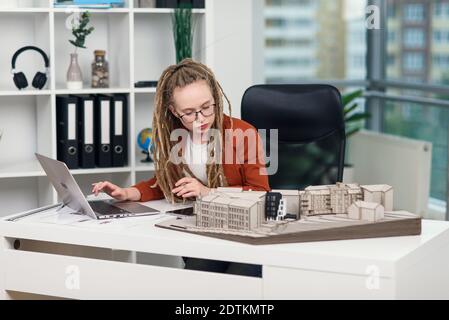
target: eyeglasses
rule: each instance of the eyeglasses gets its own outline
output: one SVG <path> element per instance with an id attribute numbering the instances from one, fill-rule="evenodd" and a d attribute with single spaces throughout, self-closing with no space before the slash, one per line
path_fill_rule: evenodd
<path id="1" fill-rule="evenodd" d="M 186 123 L 190 123 L 194 122 L 197 118 L 198 117 L 198 113 L 200 113 L 205 117 L 209 117 L 213 115 L 215 111 L 214 108 L 216 104 L 215 103 L 207 106 L 202 107 L 201 110 L 197 111 L 190 111 L 184 114 L 179 116 L 179 120 L 180 119 Z"/>

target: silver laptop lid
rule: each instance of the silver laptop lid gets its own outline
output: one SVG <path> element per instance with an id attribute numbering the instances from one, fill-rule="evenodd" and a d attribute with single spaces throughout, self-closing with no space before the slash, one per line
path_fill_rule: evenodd
<path id="1" fill-rule="evenodd" d="M 36 156 L 47 176 L 61 198 L 64 205 L 79 213 L 87 215 L 97 220 L 97 217 L 90 206 L 68 168 L 64 162 L 58 161 L 44 156 L 37 153 L 35 153 Z"/>

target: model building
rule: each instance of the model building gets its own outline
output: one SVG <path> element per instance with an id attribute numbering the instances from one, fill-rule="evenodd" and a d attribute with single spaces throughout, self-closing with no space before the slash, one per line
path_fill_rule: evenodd
<path id="1" fill-rule="evenodd" d="M 384 218 L 384 207 L 380 204 L 372 202 L 358 201 L 351 205 L 348 209 L 348 217 L 352 219 L 359 220 L 371 221 L 373 222 L 378 221 Z"/>
<path id="2" fill-rule="evenodd" d="M 271 232 L 288 222 L 320 216 L 333 215 L 353 220 L 358 220 L 374 222 L 383 219 L 385 211 L 393 211 L 393 187 L 386 185 L 365 185 L 338 183 L 334 185 L 310 186 L 303 190 L 273 190 L 269 192 L 262 192 L 244 191 L 240 188 L 219 188 L 213 193 L 197 199 L 194 206 L 194 211 L 196 215 L 196 227 L 204 229 L 250 232 Z"/>
<path id="3" fill-rule="evenodd" d="M 253 230 L 260 227 L 265 220 L 265 192 L 244 192 L 240 189 L 230 188 L 219 188 L 217 192 L 213 193 L 201 198 L 198 198 L 194 205 L 194 210 L 197 221 L 196 226 L 205 228 L 220 228 L 234 230 Z"/>
<path id="4" fill-rule="evenodd" d="M 256 245 L 320 241 L 418 235 L 421 234 L 421 217 L 405 211 L 393 211 L 393 187 L 386 185 L 365 185 L 338 183 L 334 185 L 310 186 L 303 190 L 272 190 L 268 192 L 243 191 L 239 188 L 218 188 L 209 195 L 197 198 L 194 207 L 195 215 L 163 221 L 155 225 L 162 228 Z"/>

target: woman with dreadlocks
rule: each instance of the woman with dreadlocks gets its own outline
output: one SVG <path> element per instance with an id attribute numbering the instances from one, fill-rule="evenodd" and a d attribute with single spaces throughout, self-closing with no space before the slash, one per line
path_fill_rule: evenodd
<path id="1" fill-rule="evenodd" d="M 231 143 L 225 148 L 222 141 L 214 141 L 211 148 L 200 148 L 211 140 L 215 140 L 218 136 L 206 134 L 211 128 L 222 133 L 221 137 L 223 141 L 237 130 L 244 133 L 256 129 L 242 120 L 230 117 L 223 113 L 223 96 L 227 102 L 231 114 L 231 108 L 230 103 L 213 73 L 208 67 L 191 59 L 186 59 L 177 64 L 169 67 L 161 74 L 156 92 L 153 120 L 153 133 L 156 151 L 153 156 L 155 164 L 155 177 L 147 181 L 143 181 L 129 188 L 121 188 L 107 181 L 95 183 L 92 192 L 97 195 L 102 191 L 119 200 L 142 201 L 147 201 L 165 198 L 172 202 L 180 202 L 187 198 L 193 198 L 206 195 L 213 189 L 220 187 L 241 187 L 245 190 L 262 191 L 269 191 L 269 186 L 264 164 L 263 154 L 256 152 L 254 161 L 250 161 L 248 149 L 255 146 L 249 146 L 246 139 L 244 144 Z M 190 134 L 180 149 L 180 153 L 184 155 L 184 160 L 177 164 L 172 161 L 174 147 L 179 143 L 179 138 L 176 142 L 171 140 L 171 133 L 177 129 L 184 129 Z M 232 164 L 227 161 L 210 161 L 214 155 L 216 145 L 221 145 L 224 159 L 233 159 Z M 237 147 L 243 147 L 244 161 L 237 161 L 239 151 Z M 237 153 L 230 157 L 226 155 L 226 151 Z M 259 135 L 255 134 L 257 146 L 260 142 Z M 192 161 L 188 161 L 196 158 L 200 161 Z M 223 132 L 228 131 L 229 135 Z"/>
<path id="2" fill-rule="evenodd" d="M 255 128 L 242 120 L 230 117 L 223 113 L 223 96 L 226 101 L 231 115 L 231 104 L 213 73 L 208 67 L 191 59 L 185 59 L 178 64 L 169 66 L 162 74 L 157 86 L 153 119 L 153 134 L 155 145 L 153 157 L 155 164 L 155 177 L 147 181 L 143 181 L 129 188 L 122 188 L 108 181 L 95 183 L 92 192 L 96 194 L 104 192 L 119 200 L 140 201 L 147 201 L 165 198 L 173 203 L 207 195 L 219 187 L 240 187 L 244 190 L 263 191 L 270 191 L 265 166 L 265 162 L 259 136 Z M 186 268 L 193 269 L 221 271 L 231 273 L 245 273 L 241 264 L 216 261 L 205 265 L 204 260 L 188 258 L 186 262 Z M 238 139 L 238 134 L 250 132 L 256 139 L 252 143 L 245 139 Z M 180 128 L 187 133 L 187 137 L 172 139 L 172 133 Z M 177 154 L 181 161 L 173 161 Z M 250 152 L 250 148 L 256 148 L 257 152 Z M 254 268 L 250 268 L 249 274 L 253 273 Z M 213 131 L 221 134 L 210 134 Z"/>

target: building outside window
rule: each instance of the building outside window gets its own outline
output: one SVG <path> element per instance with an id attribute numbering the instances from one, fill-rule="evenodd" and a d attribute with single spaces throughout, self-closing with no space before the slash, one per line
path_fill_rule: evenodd
<path id="1" fill-rule="evenodd" d="M 424 67 L 424 58 L 422 53 L 405 53 L 404 56 L 404 64 L 403 66 L 405 70 L 410 71 L 419 71 L 423 69 Z"/>
<path id="2" fill-rule="evenodd" d="M 406 28 L 404 32 L 404 44 L 406 47 L 413 48 L 420 48 L 424 47 L 425 43 L 425 41 L 424 30 L 420 28 Z"/>
<path id="3" fill-rule="evenodd" d="M 420 3 L 414 3 L 410 4 L 405 4 L 404 7 L 404 20 L 407 21 L 415 21 L 413 22 L 419 21 L 423 21 L 424 19 L 424 5 Z"/>
<path id="4" fill-rule="evenodd" d="M 366 68 L 368 53 L 366 43 L 365 8 L 368 3 L 362 0 L 331 1 L 327 0 L 297 1 L 265 0 L 264 18 L 285 20 L 285 29 L 265 25 L 265 63 L 264 74 L 266 83 L 291 83 L 333 81 L 338 80 L 343 92 L 351 89 L 352 85 L 342 86 L 341 81 L 364 80 L 367 74 Z M 385 59 L 380 67 L 385 68 L 386 76 L 385 80 L 413 84 L 449 86 L 449 6 L 449 0 L 385 0 L 387 19 L 383 33 L 386 45 Z M 447 195 L 448 132 L 449 108 L 426 104 L 385 100 L 385 106 L 378 122 L 381 129 L 385 133 L 429 141 L 433 144 L 432 155 L 431 189 L 430 194 L 432 199 L 446 201 Z M 432 93 L 423 89 L 400 89 L 386 85 L 385 92 L 392 95 L 430 98 L 445 101 L 449 100 L 449 94 Z"/>

